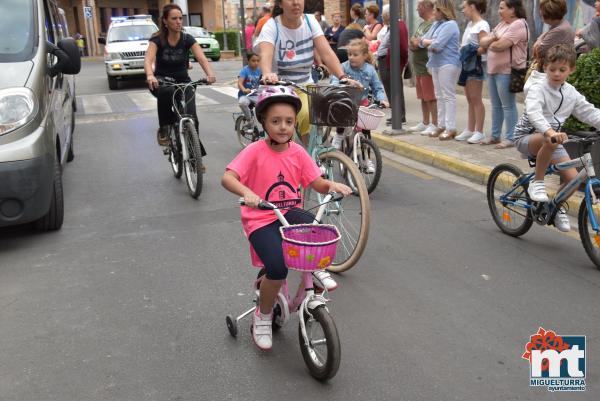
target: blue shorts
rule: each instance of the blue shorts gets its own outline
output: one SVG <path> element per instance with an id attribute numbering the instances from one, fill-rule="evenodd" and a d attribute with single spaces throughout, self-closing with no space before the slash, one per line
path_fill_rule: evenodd
<path id="1" fill-rule="evenodd" d="M 532 155 L 529 151 L 528 145 L 531 135 L 525 135 L 515 141 L 515 145 L 518 151 L 523 155 L 528 158 L 534 158 L 538 155 Z M 563 158 L 570 158 L 570 157 L 565 149 L 562 144 L 559 144 L 552 154 L 552 160 L 557 160 Z"/>

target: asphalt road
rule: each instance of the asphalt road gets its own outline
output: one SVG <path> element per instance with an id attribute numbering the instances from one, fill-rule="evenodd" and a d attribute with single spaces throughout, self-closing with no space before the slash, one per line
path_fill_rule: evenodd
<path id="1" fill-rule="evenodd" d="M 342 362 L 336 378 L 324 384 L 310 378 L 300 354 L 295 320 L 275 335 L 273 351 L 264 354 L 255 348 L 249 336 L 249 319 L 242 322 L 237 340 L 229 336 L 224 317 L 249 308 L 251 284 L 256 272 L 249 264 L 248 247 L 241 230 L 236 198 L 220 187 L 221 171 L 240 149 L 232 130 L 231 112 L 236 110 L 235 99 L 222 93 L 202 92 L 216 101 L 199 108 L 201 136 L 207 148 L 205 186 L 198 201 L 189 197 L 184 183 L 173 178 L 166 158 L 155 143 L 156 117 L 152 111 L 124 113 L 116 120 L 111 113 L 79 115 L 76 131 L 76 159 L 64 169 L 65 224 L 58 233 L 34 234 L 26 226 L 0 230 L 0 397 L 1 401 L 70 400 L 301 400 L 598 400 L 600 361 L 595 357 L 598 346 L 600 274 L 585 254 L 577 235 L 564 235 L 553 229 L 535 227 L 520 240 L 503 235 L 492 223 L 482 190 L 399 159 L 387 161 L 381 183 L 372 195 L 371 236 L 360 263 L 337 279 L 340 284 L 330 305 L 342 342 Z M 583 393 L 550 393 L 544 388 L 529 388 L 529 363 L 521 358 L 526 342 L 541 326 L 564 335 L 587 335 L 587 391 Z M 86 64 L 77 85 L 81 95 L 108 93 L 97 65 Z M 124 94 L 143 90 L 143 83 L 119 90 Z"/>

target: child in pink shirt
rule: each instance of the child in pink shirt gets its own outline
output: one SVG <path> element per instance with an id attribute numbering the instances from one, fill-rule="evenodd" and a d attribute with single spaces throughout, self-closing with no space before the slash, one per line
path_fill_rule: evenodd
<path id="1" fill-rule="evenodd" d="M 281 210 L 290 224 L 313 223 L 313 216 L 296 206 L 302 203 L 300 187 L 311 187 L 319 193 L 338 192 L 348 196 L 352 191 L 348 186 L 323 179 L 319 168 L 304 148 L 292 141 L 296 124 L 296 116 L 301 107 L 301 101 L 292 89 L 285 87 L 267 87 L 260 93 L 256 108 L 256 114 L 267 134 L 267 138 L 249 145 L 228 165 L 222 179 L 222 185 L 231 192 L 244 198 L 246 206 L 241 208 L 241 218 L 244 231 L 256 253 L 264 264 L 266 274 L 260 285 L 260 302 L 253 319 L 253 340 L 260 349 L 267 350 L 272 347 L 272 308 L 283 281 L 287 276 L 287 268 L 284 261 L 279 230 L 281 224 L 273 212 L 258 210 L 257 206 L 262 199 L 288 210 Z M 320 272 L 324 276 L 319 278 L 330 292 L 338 286 L 327 272 Z"/>

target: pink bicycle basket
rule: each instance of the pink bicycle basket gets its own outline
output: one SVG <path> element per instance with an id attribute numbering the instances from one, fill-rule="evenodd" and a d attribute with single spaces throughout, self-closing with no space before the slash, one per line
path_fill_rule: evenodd
<path id="1" fill-rule="evenodd" d="M 336 226 L 321 224 L 316 225 L 312 224 L 300 224 L 279 228 L 283 239 L 282 243 L 285 265 L 290 269 L 307 272 L 325 269 L 332 264 L 336 253 L 336 244 L 341 236 Z"/>
<path id="2" fill-rule="evenodd" d="M 366 107 L 362 106 L 359 108 L 357 122 L 356 124 L 358 129 L 373 130 L 377 129 L 381 119 L 385 117 L 385 113 L 379 110 L 375 109 L 370 109 Z"/>

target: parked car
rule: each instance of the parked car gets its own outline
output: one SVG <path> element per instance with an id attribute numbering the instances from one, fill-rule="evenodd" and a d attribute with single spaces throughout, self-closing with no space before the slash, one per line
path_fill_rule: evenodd
<path id="1" fill-rule="evenodd" d="M 62 174 L 64 165 L 74 158 L 73 147 L 74 113 L 75 104 L 74 85 L 70 76 L 79 72 L 81 65 L 79 51 L 73 38 L 68 37 L 68 30 L 56 0 L 28 0 L 20 3 L 19 7 L 2 7 L 4 25 L 0 29 L 4 34 L 0 36 L 0 135 L 0 227 L 33 222 L 42 230 L 59 230 L 63 223 L 63 197 Z"/>
<path id="2" fill-rule="evenodd" d="M 108 85 L 111 90 L 118 89 L 118 81 L 128 77 L 138 77 L 145 76 L 144 65 L 144 59 L 150 38 L 158 29 L 150 15 L 134 15 L 136 16 L 113 17 L 107 31 L 106 38 L 98 38 L 99 43 L 105 45 L 104 50 L 104 54 Z"/>
<path id="3" fill-rule="evenodd" d="M 183 31 L 193 36 L 202 49 L 206 57 L 211 59 L 213 61 L 219 61 L 221 56 L 220 46 L 214 35 L 205 29 L 201 27 L 185 26 Z M 190 51 L 190 58 L 193 58 L 193 56 Z"/>

